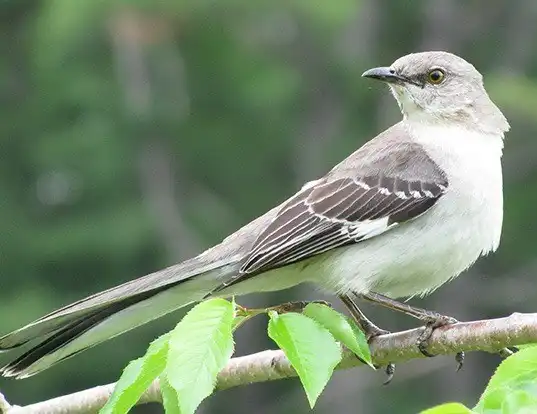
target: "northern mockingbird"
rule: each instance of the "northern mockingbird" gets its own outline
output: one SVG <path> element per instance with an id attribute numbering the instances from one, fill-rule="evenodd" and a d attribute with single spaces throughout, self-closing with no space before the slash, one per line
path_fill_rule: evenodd
<path id="1" fill-rule="evenodd" d="M 368 70 L 362 76 L 386 82 L 401 108 L 403 120 L 375 137 L 321 178 L 306 184 L 295 195 L 196 257 L 73 303 L 0 338 L 0 349 L 9 350 L 34 341 L 32 349 L 1 369 L 4 376 L 28 377 L 97 344 L 179 308 L 211 296 L 227 297 L 255 292 L 282 290 L 304 282 L 311 282 L 340 296 L 352 311 L 354 306 L 351 295 L 359 295 L 412 314 L 414 309 L 392 299 L 426 295 L 465 270 L 481 256 L 495 250 L 499 245 L 503 216 L 501 159 L 504 134 L 509 128 L 508 122 L 486 93 L 481 75 L 472 65 L 461 58 L 447 52 L 424 52 L 401 57 L 390 66 Z M 436 315 L 417 312 L 416 316 L 430 322 L 451 322 Z M 361 315 L 357 307 L 353 313 L 360 320 Z"/>

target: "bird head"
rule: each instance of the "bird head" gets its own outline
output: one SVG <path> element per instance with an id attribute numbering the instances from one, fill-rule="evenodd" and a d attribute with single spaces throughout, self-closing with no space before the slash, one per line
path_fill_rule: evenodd
<path id="1" fill-rule="evenodd" d="M 365 71 L 362 76 L 383 81 L 388 84 L 401 109 L 405 118 L 422 122 L 440 122 L 446 119 L 457 122 L 461 122 L 471 126 L 477 125 L 482 128 L 494 133 L 498 132 L 502 133 L 508 130 L 509 126 L 504 116 L 489 98 L 483 84 L 483 77 L 472 64 L 453 54 L 445 52 L 423 52 L 406 55 L 398 59 L 388 67 L 378 67 Z"/>

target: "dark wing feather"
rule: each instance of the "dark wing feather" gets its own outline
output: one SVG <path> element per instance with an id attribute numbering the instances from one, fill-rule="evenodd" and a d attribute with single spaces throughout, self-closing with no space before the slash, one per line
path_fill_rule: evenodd
<path id="1" fill-rule="evenodd" d="M 447 187 L 447 181 L 437 182 L 403 180 L 401 178 L 379 175 L 370 177 L 326 179 L 300 192 L 283 205 L 275 218 L 258 237 L 242 266 L 239 275 L 220 287 L 219 290 L 264 271 L 296 262 L 344 245 L 361 241 L 377 235 L 400 223 L 414 218 L 422 214 L 435 204 L 444 193 Z"/>

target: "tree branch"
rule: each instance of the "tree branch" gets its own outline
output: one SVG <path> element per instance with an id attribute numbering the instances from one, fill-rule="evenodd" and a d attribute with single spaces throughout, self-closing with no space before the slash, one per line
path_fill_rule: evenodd
<path id="1" fill-rule="evenodd" d="M 537 342 L 537 313 L 527 314 L 515 313 L 504 318 L 459 323 L 450 326 L 440 327 L 433 332 L 428 350 L 432 353 L 438 355 L 454 354 L 459 351 L 475 351 L 498 352 L 501 348 Z M 282 351 L 267 350 L 258 353 L 231 359 L 227 366 L 218 376 L 217 391 L 257 382 L 262 382 L 294 377 L 296 373 Z M 23 407 L 11 406 L 6 401 L 2 406 L 4 413 L 14 414 L 33 413 L 93 413 L 103 406 L 116 384 L 108 384 Z M 401 362 L 424 357 L 415 346 L 422 328 L 409 330 L 380 336 L 372 340 L 371 347 L 374 362 L 379 365 L 385 365 L 390 362 Z M 138 404 L 161 401 L 158 383 L 156 380 L 143 395 Z M 363 364 L 349 351 L 345 349 L 343 359 L 337 369 L 347 369 Z"/>

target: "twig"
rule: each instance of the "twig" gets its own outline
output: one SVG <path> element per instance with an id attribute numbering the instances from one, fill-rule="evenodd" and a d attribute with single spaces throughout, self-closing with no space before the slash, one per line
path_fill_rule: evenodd
<path id="1" fill-rule="evenodd" d="M 6 399 L 4 395 L 0 392 L 0 413 L 7 413 L 12 407 Z"/>
<path id="2" fill-rule="evenodd" d="M 527 314 L 515 313 L 508 317 L 495 319 L 460 323 L 436 329 L 430 340 L 428 350 L 432 353 L 438 355 L 454 354 L 459 351 L 483 351 L 495 353 L 504 348 L 528 343 L 537 342 L 537 313 Z M 262 382 L 294 377 L 296 373 L 282 351 L 268 350 L 259 353 L 233 358 L 218 376 L 217 391 L 257 382 Z M 108 384 L 23 407 L 9 407 L 5 413 L 13 414 L 36 413 L 56 414 L 61 413 L 93 413 L 103 406 L 112 391 L 115 384 Z M 390 362 L 401 362 L 423 357 L 415 344 L 423 328 L 409 330 L 377 337 L 370 343 L 374 362 L 379 365 L 384 365 Z M 161 401 L 158 383 L 154 382 L 150 388 L 143 395 L 138 404 Z M 363 364 L 350 352 L 345 349 L 343 359 L 337 369 L 347 369 Z"/>

